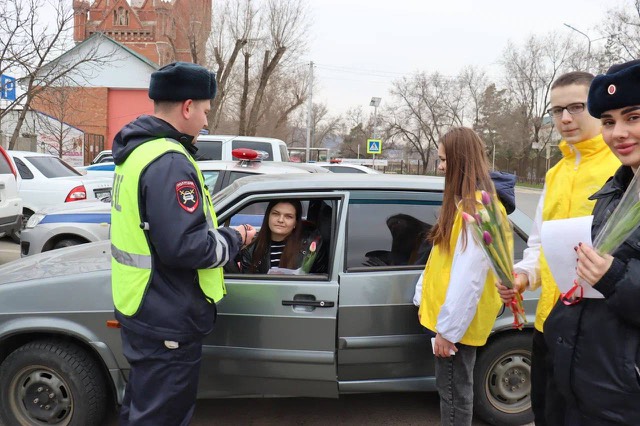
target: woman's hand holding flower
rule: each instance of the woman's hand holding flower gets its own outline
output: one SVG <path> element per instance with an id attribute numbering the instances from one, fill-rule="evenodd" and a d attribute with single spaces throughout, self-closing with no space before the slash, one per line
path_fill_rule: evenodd
<path id="1" fill-rule="evenodd" d="M 499 282 L 496 282 L 496 286 L 501 299 L 504 304 L 508 304 L 511 303 L 518 293 L 523 293 L 528 285 L 528 276 L 525 274 L 516 274 L 514 280 L 513 285 L 513 289 L 510 289 L 503 285 Z"/>
<path id="2" fill-rule="evenodd" d="M 600 255 L 592 248 L 582 243 L 575 249 L 578 256 L 578 265 L 576 269 L 578 276 L 593 287 L 604 275 L 608 271 L 612 264 L 613 258 L 611 255 L 607 254 L 603 256 Z"/>

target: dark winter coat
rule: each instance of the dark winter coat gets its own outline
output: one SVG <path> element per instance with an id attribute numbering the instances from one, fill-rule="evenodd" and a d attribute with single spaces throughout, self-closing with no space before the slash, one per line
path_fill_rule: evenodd
<path id="1" fill-rule="evenodd" d="M 583 299 L 580 303 L 570 306 L 564 305 L 561 301 L 556 304 L 544 325 L 544 336 L 549 348 L 549 360 L 554 372 L 553 378 L 558 390 L 570 406 L 574 406 L 582 415 L 584 424 L 594 425 L 611 424 L 640 425 L 640 310 L 640 229 L 634 232 L 613 254 L 614 260 L 611 267 L 594 287 L 604 295 L 604 299 Z M 633 176 L 632 169 L 623 165 L 600 191 L 590 197 L 596 200 L 592 233 L 594 238 L 620 201 Z"/>

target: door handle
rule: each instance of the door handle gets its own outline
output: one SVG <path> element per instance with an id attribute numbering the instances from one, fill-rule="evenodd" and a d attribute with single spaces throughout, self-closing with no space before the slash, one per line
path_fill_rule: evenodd
<path id="1" fill-rule="evenodd" d="M 335 302 L 331 301 L 317 300 L 282 300 L 282 306 L 305 306 L 325 308 L 335 307 Z"/>

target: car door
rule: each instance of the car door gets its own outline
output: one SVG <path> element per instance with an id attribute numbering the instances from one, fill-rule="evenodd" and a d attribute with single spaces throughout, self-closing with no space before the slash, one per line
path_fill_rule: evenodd
<path id="1" fill-rule="evenodd" d="M 329 253 L 329 274 L 293 276 L 225 273 L 227 296 L 218 304 L 218 315 L 214 331 L 204 341 L 200 386 L 200 397 L 240 395 L 337 397 L 336 332 L 338 305 L 338 270 L 341 266 L 341 259 L 333 255 L 336 250 L 336 236 L 343 232 L 346 219 L 344 205 L 349 201 L 346 193 L 269 193 L 242 198 L 222 207 L 219 213 L 220 223 L 229 224 L 239 215 L 244 217 L 264 215 L 267 202 L 280 198 L 300 198 L 306 210 L 315 199 L 330 207 L 329 226 L 333 233 L 327 242 Z M 305 216 L 312 212 L 304 211 Z"/>
<path id="2" fill-rule="evenodd" d="M 340 393 L 359 392 L 433 390 L 434 365 L 427 336 L 418 321 L 417 310 L 412 301 L 417 280 L 424 267 L 430 248 L 426 242 L 426 235 L 435 223 L 442 198 L 441 192 L 395 191 L 351 191 L 348 207 L 345 265 L 339 276 L 340 292 L 338 319 L 338 376 Z"/>

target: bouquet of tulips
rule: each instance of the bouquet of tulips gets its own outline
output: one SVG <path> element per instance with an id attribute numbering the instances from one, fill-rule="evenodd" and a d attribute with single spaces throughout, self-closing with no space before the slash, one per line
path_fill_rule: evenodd
<path id="1" fill-rule="evenodd" d="M 511 227 L 505 213 L 500 207 L 498 199 L 485 191 L 481 191 L 480 201 L 462 200 L 458 203 L 458 207 L 466 224 L 470 229 L 474 239 L 486 256 L 497 279 L 500 283 L 508 288 L 514 288 L 512 267 L 513 263 L 513 241 Z M 522 296 L 518 293 L 509 305 L 514 317 L 513 328 L 522 329 L 527 320 L 524 309 Z"/>
<path id="2" fill-rule="evenodd" d="M 602 255 L 606 254 L 610 254 L 622 244 L 637 228 L 640 224 L 640 182 L 637 172 L 630 183 L 621 200 L 607 220 L 605 224 L 598 233 L 593 244 L 594 249 Z"/>

